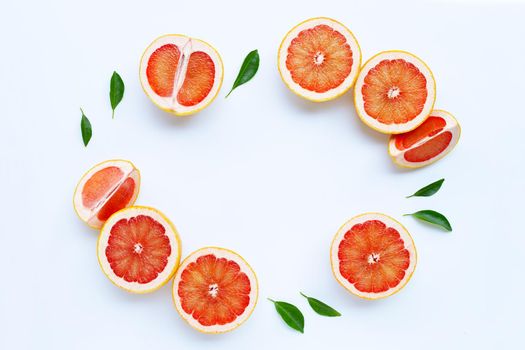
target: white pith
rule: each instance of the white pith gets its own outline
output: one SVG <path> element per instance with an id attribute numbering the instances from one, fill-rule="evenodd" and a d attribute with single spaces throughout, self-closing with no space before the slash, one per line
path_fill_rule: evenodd
<path id="1" fill-rule="evenodd" d="M 414 129 L 422 123 L 429 115 L 434 105 L 436 95 L 435 82 L 431 71 L 425 63 L 415 56 L 407 52 L 399 51 L 384 51 L 371 58 L 362 68 L 356 80 L 354 91 L 354 99 L 355 107 L 359 116 L 363 122 L 372 128 L 380 132 L 390 134 L 395 134 L 404 133 Z M 413 119 L 407 123 L 399 124 L 385 124 L 380 122 L 366 113 L 362 91 L 365 79 L 370 70 L 372 69 L 383 60 L 392 60 L 395 59 L 402 59 L 416 66 L 426 79 L 427 94 L 427 98 L 421 112 Z M 396 95 L 391 87 L 393 98 L 397 97 L 399 90 Z"/>
<path id="2" fill-rule="evenodd" d="M 366 213 L 355 217 L 346 222 L 337 232 L 332 242 L 330 255 L 333 273 L 338 282 L 353 294 L 366 299 L 379 299 L 393 294 L 404 287 L 410 278 L 415 269 L 417 262 L 417 255 L 414 243 L 408 231 L 397 221 L 386 215 L 378 213 Z M 338 254 L 339 246 L 345 235 L 354 225 L 368 221 L 369 220 L 378 220 L 382 222 L 388 227 L 392 227 L 398 231 L 406 249 L 410 252 L 410 261 L 409 266 L 406 270 L 403 279 L 394 287 L 380 293 L 371 293 L 359 291 L 356 287 L 342 276 L 339 269 L 339 261 Z M 370 255 L 367 260 L 370 264 Z"/>
<path id="3" fill-rule="evenodd" d="M 430 137 L 425 137 L 417 142 L 409 148 L 404 150 L 399 150 L 395 144 L 395 137 L 391 137 L 389 141 L 389 153 L 395 163 L 405 167 L 418 168 L 428 165 L 444 157 L 454 148 L 458 141 L 461 133 L 461 129 L 459 124 L 455 118 L 450 113 L 443 110 L 433 110 L 430 115 L 440 117 L 444 119 L 446 123 L 445 127 L 438 133 Z M 447 131 L 451 133 L 452 137 L 449 144 L 445 150 L 434 157 L 422 162 L 410 162 L 405 159 L 404 153 L 419 146 Z"/>
<path id="4" fill-rule="evenodd" d="M 339 96 L 351 88 L 357 76 L 361 62 L 361 51 L 356 39 L 350 30 L 338 22 L 328 18 L 314 18 L 298 25 L 291 30 L 286 36 L 281 44 L 278 55 L 278 67 L 285 84 L 296 93 L 301 96 L 310 100 L 319 102 L 329 100 Z M 292 76 L 286 65 L 286 60 L 289 46 L 294 38 L 303 30 L 312 28 L 320 24 L 324 24 L 329 26 L 343 35 L 346 39 L 352 51 L 353 57 L 353 61 L 350 73 L 343 82 L 337 87 L 322 93 L 317 92 L 305 89 L 293 81 Z M 314 63 L 319 64 L 324 60 L 324 55 L 319 55 Z"/>
<path id="5" fill-rule="evenodd" d="M 135 202 L 138 195 L 140 183 L 140 176 L 138 171 L 131 162 L 124 160 L 109 160 L 96 165 L 83 175 L 75 190 L 74 199 L 74 203 L 75 209 L 79 217 L 90 226 L 98 229 L 102 226 L 103 222 L 98 219 L 97 215 L 99 211 L 124 182 L 130 177 L 135 181 L 134 193 L 126 205 L 127 206 Z M 87 208 L 83 205 L 82 196 L 82 191 L 87 181 L 97 172 L 105 168 L 115 166 L 124 172 L 122 177 L 99 201 L 93 208 Z"/>
<path id="6" fill-rule="evenodd" d="M 202 332 L 209 333 L 222 333 L 227 332 L 236 328 L 248 319 L 256 305 L 258 296 L 258 286 L 256 277 L 254 272 L 244 259 L 237 254 L 227 249 L 215 247 L 205 247 L 190 254 L 182 263 L 176 273 L 172 288 L 172 294 L 175 306 L 180 314 L 190 326 Z M 186 313 L 182 307 L 178 291 L 178 286 L 181 280 L 182 273 L 189 264 L 196 261 L 200 256 L 211 254 L 219 258 L 224 258 L 235 261 L 240 267 L 241 272 L 245 273 L 250 281 L 251 285 L 250 295 L 249 293 L 250 300 L 248 305 L 242 314 L 237 317 L 233 322 L 225 325 L 220 325 L 204 326 L 197 321 L 191 314 Z M 215 284 L 210 284 L 209 294 L 213 297 L 212 293 L 217 295 L 220 291 L 217 285 L 217 289 L 213 288 Z"/>
<path id="7" fill-rule="evenodd" d="M 178 266 L 181 253 L 178 235 L 174 226 L 161 213 L 154 209 L 146 207 L 130 207 L 119 211 L 113 215 L 107 220 L 102 229 L 99 236 L 97 246 L 97 254 L 100 266 L 108 278 L 116 285 L 128 291 L 138 293 L 145 293 L 156 290 L 160 286 L 164 284 L 173 274 Z M 129 282 L 118 276 L 114 273 L 106 256 L 105 251 L 107 247 L 112 228 L 116 222 L 122 219 L 129 219 L 139 215 L 143 215 L 151 217 L 165 228 L 165 233 L 169 240 L 171 248 L 171 254 L 163 271 L 159 273 L 155 279 L 147 283 Z M 138 245 L 134 245 L 135 253 Z"/>
<path id="8" fill-rule="evenodd" d="M 218 93 L 222 83 L 223 73 L 223 66 L 222 61 L 217 51 L 206 43 L 198 39 L 192 38 L 182 35 L 171 34 L 163 36 L 155 40 L 145 51 L 141 60 L 139 73 L 142 86 L 147 95 L 151 98 L 158 107 L 176 115 L 185 115 L 193 113 L 201 109 L 211 102 Z M 209 93 L 202 101 L 195 105 L 191 106 L 184 106 L 177 102 L 177 95 L 183 84 L 186 74 L 187 64 L 191 53 L 197 51 L 201 51 L 207 53 L 215 64 L 215 74 L 213 86 Z M 151 54 L 160 47 L 167 44 L 175 44 L 179 49 L 181 54 L 175 76 L 172 96 L 166 97 L 162 97 L 156 94 L 152 89 L 148 81 L 146 72 Z"/>

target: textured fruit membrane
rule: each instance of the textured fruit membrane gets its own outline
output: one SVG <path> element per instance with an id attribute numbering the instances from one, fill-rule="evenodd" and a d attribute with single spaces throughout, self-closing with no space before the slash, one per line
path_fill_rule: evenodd
<path id="1" fill-rule="evenodd" d="M 162 97 L 168 97 L 172 96 L 176 73 L 180 57 L 180 50 L 175 44 L 166 44 L 155 50 L 149 59 L 146 71 L 147 78 L 150 86 L 156 94 Z"/>
<path id="2" fill-rule="evenodd" d="M 98 219 L 101 221 L 105 221 L 114 213 L 124 208 L 128 205 L 132 198 L 134 193 L 135 187 L 135 182 L 133 178 L 127 178 L 118 188 L 111 196 L 102 207 L 97 214 Z"/>
<path id="3" fill-rule="evenodd" d="M 339 269 L 342 276 L 351 283 L 361 292 L 376 293 L 384 292 L 398 285 L 403 278 L 410 263 L 410 256 L 399 233 L 396 229 L 387 226 L 379 220 L 370 220 L 355 225 L 345 233 L 344 239 L 339 243 L 338 257 L 340 261 Z"/>
<path id="4" fill-rule="evenodd" d="M 409 122 L 420 114 L 423 109 L 428 95 L 427 88 L 427 80 L 425 77 L 415 65 L 402 59 L 386 59 L 381 61 L 367 73 L 361 90 L 364 101 L 364 109 L 369 116 L 384 124 L 401 124 Z"/>
<path id="5" fill-rule="evenodd" d="M 327 25 L 321 24 L 309 29 L 302 30 L 290 43 L 286 60 L 286 66 L 290 73 L 294 82 L 307 90 L 322 93 L 341 85 L 351 72 L 353 61 L 353 53 L 344 35 Z"/>
<path id="6" fill-rule="evenodd" d="M 416 147 L 405 152 L 404 155 L 405 160 L 412 162 L 423 162 L 428 160 L 437 156 L 445 150 L 449 145 L 452 138 L 452 134 L 450 131 L 446 131 L 433 138 L 417 147 Z"/>
<path id="7" fill-rule="evenodd" d="M 251 287 L 249 277 L 240 270 L 240 266 L 235 261 L 224 258 L 217 258 L 213 253 L 199 257 L 196 261 L 189 264 L 182 273 L 178 288 L 178 292 L 183 310 L 189 314 L 203 326 L 222 325 L 233 322 L 238 316 L 242 314 L 249 304 Z"/>
<path id="8" fill-rule="evenodd" d="M 201 102 L 210 92 L 213 86 L 215 77 L 215 66 L 210 56 L 206 53 L 199 51 L 192 53 L 189 59 L 185 78 L 183 84 L 178 93 L 177 99 L 180 104 L 184 106 L 193 106 Z"/>
<path id="9" fill-rule="evenodd" d="M 446 125 L 445 119 L 435 116 L 429 116 L 420 126 L 413 130 L 407 133 L 401 134 L 395 136 L 395 144 L 397 149 L 402 150 L 408 149 L 424 138 L 431 137 L 437 134 L 443 130 Z"/>
<path id="10" fill-rule="evenodd" d="M 105 251 L 106 257 L 114 273 L 128 282 L 147 283 L 155 279 L 166 267 L 171 251 L 170 241 L 163 225 L 151 217 L 146 215 L 139 215 L 127 219 L 123 218 L 115 223 L 111 229 L 108 241 L 108 245 Z"/>
<path id="11" fill-rule="evenodd" d="M 100 170 L 95 173 L 87 180 L 82 189 L 82 202 L 85 208 L 93 209 L 121 180 L 125 173 L 119 168 L 115 166 L 110 166 Z"/>

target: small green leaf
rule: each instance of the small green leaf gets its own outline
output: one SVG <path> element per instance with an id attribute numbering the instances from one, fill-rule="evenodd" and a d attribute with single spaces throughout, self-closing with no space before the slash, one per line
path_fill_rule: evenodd
<path id="1" fill-rule="evenodd" d="M 278 313 L 286 324 L 290 327 L 304 334 L 304 317 L 300 310 L 295 306 L 289 303 L 281 301 L 275 301 L 271 299 L 267 299 L 274 303 L 275 308 Z"/>
<path id="2" fill-rule="evenodd" d="M 328 305 L 315 298 L 309 297 L 301 292 L 300 293 L 301 295 L 306 298 L 309 304 L 314 311 L 320 315 L 330 317 L 337 317 L 342 315 L 339 312 Z"/>
<path id="3" fill-rule="evenodd" d="M 111 78 L 110 85 L 110 94 L 109 92 L 112 111 L 112 118 L 114 118 L 114 113 L 117 106 L 121 101 L 123 97 L 125 88 L 124 83 L 122 79 L 119 74 L 115 71 L 114 71 Z"/>
<path id="4" fill-rule="evenodd" d="M 84 145 L 87 146 L 92 136 L 92 129 L 91 124 L 89 120 L 85 115 L 81 107 L 80 109 L 82 114 L 81 121 L 81 132 Z"/>
<path id="5" fill-rule="evenodd" d="M 259 66 L 259 57 L 258 50 L 253 50 L 246 56 L 243 62 L 237 77 L 230 91 L 226 96 L 226 99 L 230 95 L 233 90 L 239 86 L 247 82 L 253 78 L 257 71 Z"/>
<path id="6" fill-rule="evenodd" d="M 409 196 L 405 197 L 407 198 L 416 197 L 428 197 L 438 192 L 442 185 L 445 179 L 441 179 L 439 180 L 434 182 L 420 189 L 413 194 Z"/>
<path id="7" fill-rule="evenodd" d="M 412 216 L 418 219 L 438 226 L 450 232 L 452 228 L 449 222 L 445 216 L 440 213 L 433 210 L 423 210 L 410 214 L 404 214 L 404 216 Z"/>

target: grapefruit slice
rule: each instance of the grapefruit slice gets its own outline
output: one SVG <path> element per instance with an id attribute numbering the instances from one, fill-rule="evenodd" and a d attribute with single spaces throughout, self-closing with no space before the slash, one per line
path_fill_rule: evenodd
<path id="1" fill-rule="evenodd" d="M 361 63 L 361 52 L 359 44 L 351 31 L 342 24 L 330 18 L 319 17 L 309 19 L 292 28 L 285 36 L 280 46 L 278 56 L 278 68 L 282 79 L 289 89 L 298 95 L 312 101 L 319 102 L 331 100 L 340 96 L 350 89 L 354 83 Z"/>
<path id="2" fill-rule="evenodd" d="M 374 56 L 366 62 L 358 75 L 354 92 L 354 103 L 358 115 L 363 122 L 373 129 L 382 133 L 393 134 L 403 133 L 413 130 L 422 123 L 429 115 L 433 108 L 436 96 L 435 80 L 430 69 L 421 59 L 410 53 L 402 51 L 384 51 Z"/>
<path id="3" fill-rule="evenodd" d="M 432 163 L 440 159 L 449 153 L 455 146 L 460 138 L 461 130 L 459 123 L 450 113 L 443 110 L 433 110 L 429 117 L 417 128 L 407 133 L 396 135 L 392 135 L 389 142 L 389 153 L 393 161 L 399 166 L 411 168 L 418 168 Z"/>
<path id="4" fill-rule="evenodd" d="M 98 260 L 103 272 L 113 284 L 130 292 L 137 293 L 146 293 L 154 291 L 161 287 L 173 276 L 180 262 L 181 245 L 179 236 L 173 224 L 159 211 L 149 207 L 135 206 L 120 210 L 109 218 L 104 225 L 98 238 L 97 249 Z"/>
<path id="5" fill-rule="evenodd" d="M 75 190 L 73 201 L 75 211 L 82 221 L 86 222 L 91 228 L 100 229 L 105 221 L 115 212 L 126 207 L 133 205 L 138 195 L 140 184 L 140 173 L 130 161 L 124 160 L 108 160 L 94 166 L 83 175 Z"/>
<path id="6" fill-rule="evenodd" d="M 366 213 L 355 217 L 344 224 L 338 231 L 333 240 L 330 253 L 332 269 L 336 280 L 345 288 L 352 293 L 362 298 L 369 299 L 376 299 L 390 296 L 403 288 L 410 279 L 414 271 L 417 260 L 417 255 L 413 240 L 407 230 L 398 222 L 389 216 L 378 213 Z"/>
<path id="7" fill-rule="evenodd" d="M 230 331 L 236 328 L 246 321 L 253 311 L 257 302 L 258 294 L 258 285 L 255 273 L 245 260 L 234 252 L 227 249 L 215 247 L 207 247 L 198 250 L 189 255 L 182 263 L 175 276 L 172 293 L 175 306 L 180 315 L 191 326 L 197 330 L 206 333 L 222 333 Z"/>
<path id="8" fill-rule="evenodd" d="M 140 64 L 140 81 L 146 94 L 155 105 L 165 111 L 178 116 L 194 114 L 208 106 L 217 96 L 223 81 L 223 64 L 220 56 L 214 48 L 204 41 L 182 35 L 171 34 L 159 37 L 150 44 L 142 56 Z"/>

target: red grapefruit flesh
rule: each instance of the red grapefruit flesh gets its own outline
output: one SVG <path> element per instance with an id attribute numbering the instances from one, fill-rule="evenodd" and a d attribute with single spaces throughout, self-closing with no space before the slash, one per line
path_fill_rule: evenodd
<path id="1" fill-rule="evenodd" d="M 368 213 L 354 217 L 341 227 L 334 238 L 331 248 L 331 260 L 333 273 L 339 283 L 353 294 L 366 299 L 376 299 L 390 296 L 403 288 L 411 277 L 417 262 L 417 254 L 412 238 L 401 224 L 387 215 L 376 213 Z"/>
<path id="2" fill-rule="evenodd" d="M 74 196 L 74 208 L 80 218 L 90 226 L 99 230 L 105 221 L 114 213 L 123 208 L 133 205 L 138 195 L 140 183 L 140 176 L 139 172 L 130 161 L 123 160 L 109 160 L 96 165 L 83 175 L 77 186 Z"/>
<path id="3" fill-rule="evenodd" d="M 130 207 L 113 214 L 104 225 L 99 236 L 97 251 L 99 263 L 106 276 L 116 285 L 128 291 L 136 293 L 146 293 L 158 289 L 170 279 L 178 266 L 180 259 L 180 241 L 176 229 L 164 215 L 155 209 L 146 207 Z"/>
<path id="4" fill-rule="evenodd" d="M 402 167 L 417 168 L 433 163 L 443 157 L 451 151 L 457 143 L 459 139 L 461 131 L 460 125 L 454 117 L 448 112 L 441 110 L 434 110 L 429 118 L 417 128 L 407 133 L 392 136 L 389 143 L 389 152 L 394 162 Z"/>
<path id="5" fill-rule="evenodd" d="M 240 256 L 233 252 L 222 248 L 208 247 L 199 250 L 191 254 L 184 260 L 176 274 L 173 286 L 173 299 L 178 312 L 193 328 L 206 333 L 222 333 L 235 329 L 245 321 L 251 314 L 256 304 L 258 295 L 258 287 L 256 277 L 252 269 Z"/>

